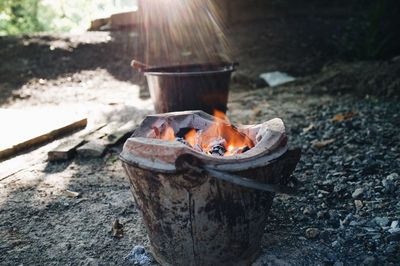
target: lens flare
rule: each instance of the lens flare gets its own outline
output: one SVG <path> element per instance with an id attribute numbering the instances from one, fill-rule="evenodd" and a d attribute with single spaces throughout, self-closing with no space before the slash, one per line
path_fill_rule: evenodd
<path id="1" fill-rule="evenodd" d="M 141 26 L 140 33 L 145 50 L 140 60 L 150 65 L 165 65 L 214 62 L 227 61 L 231 61 L 229 57 L 230 51 L 219 10 L 214 1 L 208 0 L 142 0 L 139 7 L 140 11 L 139 22 Z"/>

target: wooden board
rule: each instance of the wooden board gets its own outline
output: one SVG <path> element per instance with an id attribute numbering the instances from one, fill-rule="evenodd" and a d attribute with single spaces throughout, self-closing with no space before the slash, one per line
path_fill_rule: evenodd
<path id="1" fill-rule="evenodd" d="M 100 157 L 104 154 L 106 149 L 106 145 L 104 145 L 103 141 L 99 140 L 93 140 L 79 147 L 76 151 L 79 157 L 84 158 L 96 158 Z"/>
<path id="2" fill-rule="evenodd" d="M 89 141 L 75 150 L 80 158 L 94 158 L 103 156 L 107 148 L 116 144 L 127 138 L 133 131 L 137 124 L 134 120 L 128 123 L 122 124 L 118 122 L 112 122 L 86 138 Z"/>
<path id="3" fill-rule="evenodd" d="M 62 143 L 54 149 L 48 152 L 48 160 L 51 161 L 62 161 L 67 160 L 73 157 L 74 154 L 77 147 L 84 143 L 84 139 L 80 138 L 73 138 L 75 139 L 70 139 Z"/>
<path id="4" fill-rule="evenodd" d="M 106 126 L 106 124 L 101 124 L 93 127 L 89 130 L 85 130 L 65 139 L 62 143 L 52 150 L 48 152 L 48 161 L 62 161 L 70 159 L 75 155 L 77 148 L 85 143 L 90 136 L 95 136 L 104 135 L 98 133 L 102 128 Z"/>
<path id="5" fill-rule="evenodd" d="M 53 140 L 68 133 L 84 128 L 87 124 L 87 119 L 73 114 L 65 113 L 65 111 L 57 109 L 39 108 L 26 109 L 22 110 L 2 109 L 0 107 L 0 121 L 2 125 L 2 129 L 0 131 L 0 160 L 3 160 L 16 154 L 33 147 Z"/>
<path id="6" fill-rule="evenodd" d="M 137 126 L 137 124 L 135 121 L 131 121 L 121 125 L 113 132 L 102 138 L 105 140 L 107 146 L 111 146 L 116 144 L 121 141 L 129 137 Z"/>

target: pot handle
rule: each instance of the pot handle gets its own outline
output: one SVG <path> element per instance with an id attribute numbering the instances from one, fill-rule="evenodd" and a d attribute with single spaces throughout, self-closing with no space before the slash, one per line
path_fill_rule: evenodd
<path id="1" fill-rule="evenodd" d="M 139 71 L 139 72 L 143 72 L 143 70 L 150 67 L 150 66 L 137 60 L 133 59 L 130 64 L 132 68 L 133 68 Z"/>
<path id="2" fill-rule="evenodd" d="M 202 165 L 202 163 L 199 159 L 194 156 L 190 154 L 183 154 L 176 159 L 175 165 L 177 170 L 182 171 L 190 171 L 194 172 L 198 174 L 202 174 L 206 173 L 220 180 L 221 180 L 244 187 L 252 189 L 259 190 L 267 192 L 289 194 L 295 194 L 297 191 L 296 186 L 292 187 L 274 184 L 270 184 L 264 183 L 250 179 L 240 176 L 217 170 L 211 168 L 207 166 Z M 295 185 L 299 182 L 293 177 L 291 177 L 291 180 Z"/>

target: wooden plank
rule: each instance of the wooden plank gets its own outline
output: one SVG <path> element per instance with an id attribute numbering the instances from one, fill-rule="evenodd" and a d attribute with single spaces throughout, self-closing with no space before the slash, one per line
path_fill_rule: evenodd
<path id="1" fill-rule="evenodd" d="M 61 136 L 79 129 L 86 127 L 87 123 L 87 118 L 76 120 L 72 122 L 68 122 L 68 123 L 47 132 L 31 137 L 29 137 L 25 140 L 10 146 L 6 146 L 0 149 L 0 160 L 8 158 L 18 153 L 43 143 L 51 141 Z M 15 134 L 19 134 L 16 131 Z"/>
<path id="2" fill-rule="evenodd" d="M 82 158 L 97 158 L 101 157 L 105 153 L 106 147 L 106 146 L 103 141 L 99 140 L 92 140 L 76 149 L 77 155 Z"/>
<path id="3" fill-rule="evenodd" d="M 110 134 L 109 134 L 102 139 L 104 139 L 107 146 L 112 146 L 122 141 L 127 138 L 132 134 L 134 130 L 137 127 L 137 123 L 135 121 L 131 121 L 126 123 L 121 126 L 115 131 Z"/>
<path id="4" fill-rule="evenodd" d="M 85 144 L 79 147 L 76 151 L 79 157 L 84 158 L 97 158 L 103 156 L 107 148 L 114 145 L 118 143 L 124 139 L 128 138 L 133 131 L 137 124 L 134 120 L 124 124 L 117 122 L 113 122 L 104 127 L 94 134 L 90 136 L 90 140 Z"/>
<path id="5" fill-rule="evenodd" d="M 100 134 L 97 132 L 106 126 L 106 124 L 102 124 L 94 127 L 94 129 L 82 133 L 72 137 L 68 138 L 58 146 L 52 150 L 48 152 L 48 160 L 51 161 L 62 161 L 70 159 L 74 156 L 78 147 L 86 142 L 85 139 L 92 135 L 103 135 L 103 133 Z"/>
<path id="6" fill-rule="evenodd" d="M 99 130 L 85 137 L 85 144 L 76 149 L 77 155 L 82 158 L 97 158 L 103 156 L 109 143 L 106 137 L 110 135 L 114 132 L 117 131 L 120 126 L 121 128 L 121 123 L 117 122 L 111 122 Z"/>
<path id="7" fill-rule="evenodd" d="M 86 142 L 88 142 L 92 140 L 100 139 L 106 137 L 106 136 L 111 134 L 117 130 L 122 124 L 118 122 L 112 122 L 110 123 L 109 123 L 92 133 L 87 135 L 84 137 Z"/>
<path id="8" fill-rule="evenodd" d="M 70 139 L 62 143 L 57 147 L 55 149 L 48 152 L 48 160 L 51 161 L 62 161 L 67 160 L 72 158 L 75 153 L 76 148 L 82 144 L 84 143 L 84 139 L 80 138 L 76 138 L 74 139 Z"/>

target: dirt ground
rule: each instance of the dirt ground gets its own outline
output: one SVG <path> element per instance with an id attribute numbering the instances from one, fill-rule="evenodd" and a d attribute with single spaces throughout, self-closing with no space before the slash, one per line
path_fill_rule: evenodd
<path id="1" fill-rule="evenodd" d="M 355 265 L 363 263 L 369 265 L 398 265 L 400 248 L 397 235 L 388 231 L 391 223 L 400 219 L 398 172 L 400 174 L 398 120 L 399 107 L 396 99 L 385 99 L 348 94 L 348 88 L 330 89 L 326 75 L 318 74 L 322 67 L 333 60 L 327 53 L 305 49 L 309 44 L 285 48 L 274 56 L 272 51 L 283 39 L 262 47 L 255 45 L 250 54 L 237 56 L 243 63 L 233 80 L 228 107 L 228 115 L 234 123 L 256 123 L 280 116 L 286 123 L 290 146 L 302 148 L 304 154 L 294 175 L 305 184 L 298 196 L 277 196 L 266 224 L 262 253 L 254 265 Z M 122 144 L 112 147 L 102 159 L 85 160 L 77 158 L 63 163 L 46 162 L 46 153 L 62 140 L 57 140 L 32 151 L 0 163 L 0 265 L 134 265 L 126 257 L 135 245 L 148 246 L 148 240 L 138 211 L 135 205 L 118 157 Z M 87 115 L 90 123 L 95 124 L 104 121 L 139 121 L 147 114 L 153 111 L 144 80 L 129 68 L 129 61 L 138 52 L 133 50 L 136 34 L 87 33 L 82 35 L 42 35 L 0 38 L 0 45 L 0 107 L 20 109 L 37 106 L 63 106 Z M 300 79 L 297 83 L 277 88 L 257 86 L 257 74 L 272 70 L 288 71 Z M 125 233 L 121 239 L 113 237 L 111 230 L 114 219 L 119 219 Z M 352 111 L 357 114 L 345 121 L 332 122 L 333 116 Z M 359 199 L 364 207 L 355 206 L 354 190 L 361 187 L 365 193 Z M 368 225 L 378 217 L 389 219 L 383 226 Z M 312 143 L 332 139 L 333 143 L 319 149 Z M 382 182 L 390 177 L 394 188 L 387 193 Z M 70 197 L 65 190 L 80 192 L 79 197 Z M 314 237 L 306 233 L 310 227 L 318 231 Z M 247 46 L 252 38 L 242 38 L 242 45 Z M 237 28 L 239 34 L 247 29 Z M 11 175 L 13 169 L 19 170 Z"/>

